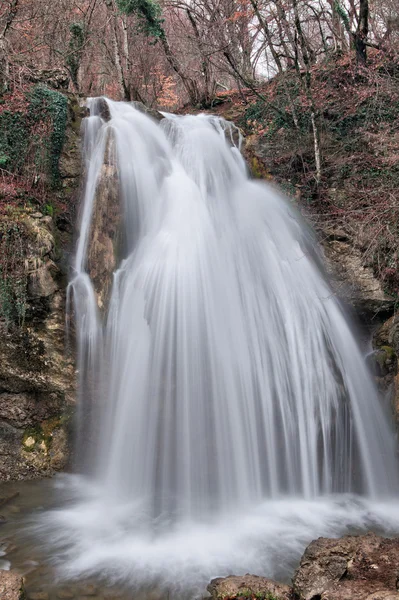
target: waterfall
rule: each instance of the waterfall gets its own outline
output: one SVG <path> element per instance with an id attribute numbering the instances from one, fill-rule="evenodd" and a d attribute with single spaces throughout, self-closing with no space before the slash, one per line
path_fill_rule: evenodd
<path id="1" fill-rule="evenodd" d="M 220 538 L 207 538 L 216 569 L 249 569 L 257 563 L 258 544 L 248 551 L 249 537 L 256 538 L 260 507 L 267 504 L 268 532 L 286 548 L 309 540 L 307 535 L 335 532 L 345 525 L 363 526 L 369 510 L 356 508 L 358 502 L 383 502 L 395 497 L 398 487 L 395 436 L 343 310 L 322 272 L 322 260 L 312 233 L 291 204 L 275 187 L 250 179 L 240 152 L 241 135 L 233 125 L 213 116 L 165 116 L 159 124 L 129 104 L 106 100 L 111 118 L 105 123 L 98 114 L 98 100 L 91 100 L 91 116 L 85 119 L 85 151 L 86 181 L 76 258 L 68 295 L 76 317 L 80 386 L 80 459 L 85 454 L 86 492 L 75 527 L 81 536 L 89 513 L 82 506 L 104 506 L 90 524 L 86 552 L 73 560 L 72 572 L 120 561 L 136 547 L 126 571 L 140 570 L 147 558 L 157 575 L 157 553 L 164 542 L 163 569 L 170 568 L 170 554 L 180 551 L 185 530 L 239 515 L 240 533 L 246 540 L 247 555 L 234 562 Z M 98 302 L 98 283 L 93 285 L 90 253 L 96 200 L 106 153 L 111 156 L 120 205 L 118 241 L 108 300 Z M 92 548 L 108 535 L 108 550 L 94 557 Z M 270 563 L 263 539 L 263 571 L 272 571 Z M 325 507 L 331 497 L 337 503 L 333 519 Z M 357 498 L 348 510 L 338 503 L 349 496 Z M 71 527 L 71 509 L 62 515 L 64 527 Z M 113 521 L 112 536 L 99 515 Z M 285 527 L 276 525 L 285 509 Z M 140 546 L 138 539 L 144 538 L 154 546 Z M 127 529 L 133 532 L 128 545 L 124 536 Z M 204 550 L 197 534 L 194 542 Z"/>

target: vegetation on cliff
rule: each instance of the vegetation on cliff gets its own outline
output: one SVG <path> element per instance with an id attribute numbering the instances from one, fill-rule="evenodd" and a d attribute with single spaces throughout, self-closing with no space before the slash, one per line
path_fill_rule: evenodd
<path id="1" fill-rule="evenodd" d="M 42 84 L 30 85 L 25 83 L 3 95 L 0 101 L 0 311 L 0 317 L 11 323 L 23 324 L 25 317 L 28 273 L 32 266 L 27 264 L 32 246 L 37 245 L 37 232 L 28 226 L 25 214 L 37 211 L 52 217 L 70 212 L 72 208 L 67 206 L 60 169 L 60 161 L 65 142 L 68 117 L 68 100 L 65 95 Z"/>
<path id="2" fill-rule="evenodd" d="M 399 242 L 399 201 L 397 191 L 399 187 L 399 70 L 396 62 L 378 52 L 372 52 L 367 68 L 361 67 L 347 56 L 336 56 L 312 68 L 313 93 L 320 134 L 321 178 L 317 180 L 312 127 L 306 94 L 299 84 L 295 72 L 287 72 L 279 75 L 261 87 L 262 99 L 248 89 L 220 94 L 213 111 L 239 124 L 247 137 L 246 152 L 254 176 L 274 180 L 295 200 L 302 211 L 318 229 L 339 231 L 341 238 L 353 243 L 360 252 L 363 265 L 372 268 L 387 292 L 396 298 L 399 292 L 398 250 Z"/>
<path id="3" fill-rule="evenodd" d="M 0 364 L 0 453 L 2 457 L 0 480 L 24 478 L 48 474 L 66 465 L 68 442 L 64 418 L 74 398 L 73 360 L 65 354 L 65 284 L 64 255 L 71 241 L 72 222 L 80 172 L 79 129 L 79 108 L 74 98 L 51 88 L 45 81 L 33 83 L 23 79 L 0 97 Z"/>

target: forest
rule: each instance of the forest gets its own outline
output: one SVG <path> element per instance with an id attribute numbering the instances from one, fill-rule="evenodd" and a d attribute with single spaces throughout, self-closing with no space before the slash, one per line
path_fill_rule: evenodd
<path id="1" fill-rule="evenodd" d="M 20 0 L 3 0 L 0 15 L 1 87 L 3 92 L 34 76 L 37 70 L 60 69 L 69 81 L 69 89 L 84 96 L 105 95 L 117 99 L 142 101 L 148 105 L 174 109 L 186 104 L 199 107 L 211 107 L 218 93 L 232 89 L 249 89 L 262 96 L 258 86 L 278 74 L 295 72 L 300 85 L 304 87 L 310 108 L 314 101 L 312 89 L 312 71 L 315 66 L 331 59 L 348 55 L 361 67 L 367 65 L 367 53 L 377 52 L 393 61 L 397 59 L 399 28 L 398 6 L 395 0 L 197 0 L 190 1 L 168 0 L 159 3 L 154 0 L 92 0 L 88 2 L 75 2 L 71 0 L 38 1 Z M 288 110 L 295 123 L 296 118 L 293 97 Z"/>

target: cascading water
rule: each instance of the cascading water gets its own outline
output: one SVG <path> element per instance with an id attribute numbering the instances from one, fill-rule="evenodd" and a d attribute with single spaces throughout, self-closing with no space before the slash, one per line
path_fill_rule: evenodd
<path id="1" fill-rule="evenodd" d="M 99 101 L 92 100 L 85 135 L 86 188 L 74 272 L 70 287 L 77 322 L 82 416 L 93 433 L 89 457 L 90 479 L 78 478 L 79 492 L 72 507 L 45 515 L 47 525 L 57 523 L 55 542 L 63 551 L 64 569 L 73 574 L 103 570 L 143 582 L 146 578 L 171 582 L 185 565 L 183 580 L 201 584 L 213 575 L 251 570 L 273 575 L 279 562 L 295 560 L 300 549 L 316 535 L 340 533 L 346 526 L 361 527 L 390 520 L 399 528 L 399 516 L 388 502 L 398 491 L 395 437 L 340 305 L 323 277 L 314 240 L 289 203 L 272 187 L 249 180 L 239 149 L 239 134 L 235 127 L 215 117 L 166 115 L 159 125 L 129 104 L 107 101 L 111 119 L 106 124 L 95 111 Z M 99 310 L 88 267 L 88 256 L 93 226 L 93 208 L 107 145 L 113 147 L 122 209 L 120 260 L 115 270 L 108 310 Z"/>

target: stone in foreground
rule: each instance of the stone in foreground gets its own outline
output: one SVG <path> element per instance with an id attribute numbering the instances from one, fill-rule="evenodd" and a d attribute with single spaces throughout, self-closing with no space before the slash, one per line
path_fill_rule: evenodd
<path id="1" fill-rule="evenodd" d="M 24 600 L 25 594 L 23 580 L 22 576 L 12 571 L 6 571 L 0 570 L 0 600 Z"/>
<path id="2" fill-rule="evenodd" d="M 233 598 L 254 598 L 262 600 L 290 600 L 292 597 L 291 588 L 287 585 L 279 583 L 267 578 L 248 574 L 244 576 L 229 576 L 225 578 L 217 578 L 212 580 L 207 589 L 214 599 Z"/>
<path id="3" fill-rule="evenodd" d="M 346 536 L 339 539 L 320 538 L 314 541 L 307 547 L 293 579 L 293 588 L 297 596 L 301 600 L 399 600 L 399 539 L 386 539 L 371 533 L 364 536 Z"/>

